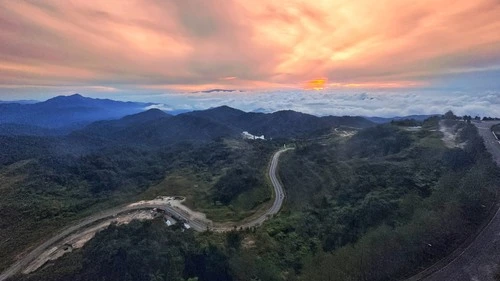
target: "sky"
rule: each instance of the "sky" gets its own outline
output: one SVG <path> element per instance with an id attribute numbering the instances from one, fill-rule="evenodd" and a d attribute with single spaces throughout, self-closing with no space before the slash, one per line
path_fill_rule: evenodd
<path id="1" fill-rule="evenodd" d="M 216 101 L 250 109 L 249 105 L 260 100 L 274 101 L 270 108 L 353 113 L 335 105 L 338 100 L 356 100 L 360 95 L 367 94 L 387 101 L 383 106 L 395 106 L 390 102 L 397 99 L 402 102 L 416 94 L 424 103 L 430 98 L 442 106 L 452 105 L 450 98 L 459 99 L 466 96 L 473 100 L 496 102 L 489 105 L 498 106 L 500 90 L 500 0 L 314 0 L 164 0 L 108 0 L 104 1 L 76 0 L 15 1 L 0 0 L 0 100 L 29 99 L 42 99 L 61 94 L 81 93 L 88 96 L 161 102 L 176 107 L 190 107 L 209 106 Z M 201 97 L 194 92 L 209 89 L 236 89 L 242 91 L 230 93 L 211 93 Z M 414 105 L 401 103 L 399 112 L 414 111 L 406 108 Z M 297 96 L 290 105 L 283 101 Z M 321 106 L 330 101 L 330 111 Z"/>

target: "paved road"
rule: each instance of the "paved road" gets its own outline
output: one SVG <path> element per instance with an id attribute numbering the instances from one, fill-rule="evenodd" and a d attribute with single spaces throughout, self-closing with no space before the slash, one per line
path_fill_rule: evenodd
<path id="1" fill-rule="evenodd" d="M 155 205 L 150 204 L 146 205 L 126 206 L 104 211 L 87 218 L 72 226 L 68 227 L 45 242 L 37 247 L 19 260 L 6 270 L 0 274 L 0 281 L 2 281 L 16 274 L 26 267 L 40 255 L 58 243 L 67 236 L 92 225 L 98 221 L 112 217 L 122 213 L 138 210 L 145 209 L 162 208 L 175 217 L 180 218 L 188 222 L 191 227 L 196 231 L 204 231 L 210 228 L 216 231 L 225 231 L 229 228 L 218 229 L 208 225 L 206 222 L 197 220 L 190 220 L 189 214 L 187 214 L 181 210 L 164 204 L 159 204 Z M 293 148 L 287 148 L 278 151 L 273 155 L 269 169 L 269 176 L 274 187 L 275 199 L 270 209 L 263 215 L 245 224 L 235 226 L 245 228 L 260 225 L 269 217 L 278 213 L 282 206 L 285 195 L 283 188 L 276 174 L 279 158 L 282 153 Z"/>
<path id="2" fill-rule="evenodd" d="M 407 280 L 415 281 L 419 280 L 428 281 L 495 281 L 494 275 L 498 272 L 500 263 L 500 208 L 490 222 L 474 240 L 469 246 L 464 249 L 460 249 L 454 253 L 454 258 L 447 264 L 436 271 L 437 267 L 433 267 Z M 483 138 L 486 147 L 491 154 L 496 163 L 500 166 L 500 144 L 490 130 L 491 126 L 500 123 L 499 121 L 487 121 L 489 122 L 474 123 L 478 129 L 480 134 Z"/>
<path id="3" fill-rule="evenodd" d="M 276 171 L 278 167 L 279 158 L 283 152 L 293 149 L 294 148 L 287 148 L 280 150 L 273 155 L 269 169 L 269 176 L 271 181 L 274 188 L 274 194 L 275 196 L 273 204 L 269 210 L 264 214 L 252 221 L 239 226 L 243 228 L 258 226 L 262 224 L 267 218 L 272 216 L 278 213 L 282 206 L 285 196 L 285 192 L 282 185 L 279 180 Z"/>
<path id="4" fill-rule="evenodd" d="M 482 136 L 485 142 L 485 144 L 488 150 L 492 155 L 495 162 L 500 166 L 500 144 L 498 140 L 495 136 L 491 131 L 491 128 L 493 125 L 500 124 L 500 121 L 485 121 L 487 122 L 475 123 L 474 124 L 479 130 L 480 135 Z"/>

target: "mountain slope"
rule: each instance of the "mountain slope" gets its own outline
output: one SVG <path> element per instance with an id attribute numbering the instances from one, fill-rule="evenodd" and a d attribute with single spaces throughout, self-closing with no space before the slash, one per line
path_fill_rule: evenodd
<path id="1" fill-rule="evenodd" d="M 131 139 L 139 141 L 155 143 L 172 143 L 186 141 L 202 142 L 211 140 L 222 137 L 235 137 L 240 133 L 222 124 L 203 118 L 181 114 L 170 118 L 162 118 L 143 126 L 135 126 L 130 129 L 122 136 L 122 140 Z"/>
<path id="2" fill-rule="evenodd" d="M 107 137 L 109 138 L 123 130 L 127 130 L 131 127 L 138 126 L 151 122 L 158 119 L 171 117 L 172 116 L 158 109 L 151 109 L 146 111 L 132 115 L 128 115 L 120 119 L 114 120 L 107 120 L 99 121 L 92 123 L 78 132 L 94 136 Z"/>
<path id="3" fill-rule="evenodd" d="M 185 114 L 173 116 L 156 109 L 152 109 L 144 112 L 124 117 L 118 120 L 100 121 L 91 124 L 84 128 L 73 133 L 72 136 L 78 136 L 99 137 L 113 140 L 125 143 L 134 142 L 158 144 L 181 142 L 182 141 L 208 141 L 220 137 L 236 136 L 239 132 L 222 124 L 209 119 Z"/>
<path id="4" fill-rule="evenodd" d="M 0 125 L 0 135 L 21 136 L 52 136 L 63 135 L 69 132 L 63 129 L 53 129 L 40 127 L 31 125 L 23 124 L 4 123 Z"/>

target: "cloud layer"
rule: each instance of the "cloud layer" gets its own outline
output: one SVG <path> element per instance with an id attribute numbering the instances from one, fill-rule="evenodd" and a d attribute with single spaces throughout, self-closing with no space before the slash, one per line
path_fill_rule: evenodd
<path id="1" fill-rule="evenodd" d="M 498 116 L 500 105 L 500 92 L 484 92 L 478 93 L 454 92 L 446 93 L 431 91 L 389 91 L 357 92 L 352 90 L 334 91 L 329 90 L 313 92 L 300 90 L 296 91 L 269 91 L 248 93 L 244 92 L 234 93 L 200 93 L 168 94 L 162 97 L 158 96 L 155 100 L 163 100 L 166 105 L 162 108 L 169 111 L 173 108 L 195 110 L 227 105 L 247 111 L 272 112 L 288 109 L 315 115 L 330 115 L 341 116 L 345 115 L 390 117 L 426 114 L 442 114 L 448 110 L 452 110 L 458 115 Z"/>
<path id="2" fill-rule="evenodd" d="M 482 78 L 500 72 L 500 2 L 496 0 L 419 0 L 410 2 L 397 0 L 315 0 L 250 1 L 239 0 L 125 1 L 118 0 L 98 1 L 77 0 L 69 1 L 47 0 L 43 1 L 0 1 L 0 95 L 25 91 L 29 88 L 50 90 L 67 89 L 110 92 L 131 89 L 160 91 L 165 90 L 192 90 L 212 88 L 263 89 L 303 88 L 312 79 L 327 78 L 329 88 L 349 88 L 356 87 L 379 88 L 451 87 L 463 84 L 466 76 L 466 86 L 483 86 Z M 490 81 L 492 87 L 500 87 L 499 82 Z"/>

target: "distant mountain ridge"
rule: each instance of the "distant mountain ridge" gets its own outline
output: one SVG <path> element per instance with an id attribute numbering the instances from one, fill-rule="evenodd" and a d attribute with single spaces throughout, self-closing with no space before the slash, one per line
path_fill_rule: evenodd
<path id="1" fill-rule="evenodd" d="M 12 103 L 4 103 L 0 104 L 0 124 L 6 123 L 27 125 L 53 129 L 58 129 L 72 127 L 80 127 L 95 121 L 109 119 L 116 119 L 124 116 L 141 112 L 152 103 L 124 102 L 105 99 L 97 99 L 85 97 L 78 94 L 68 96 L 59 96 L 40 102 L 30 104 Z"/>
<path id="2" fill-rule="evenodd" d="M 192 92 L 195 93 L 204 93 L 221 92 L 236 92 L 236 91 L 240 92 L 240 90 L 228 89 L 209 89 L 211 90 L 207 90 Z"/>

